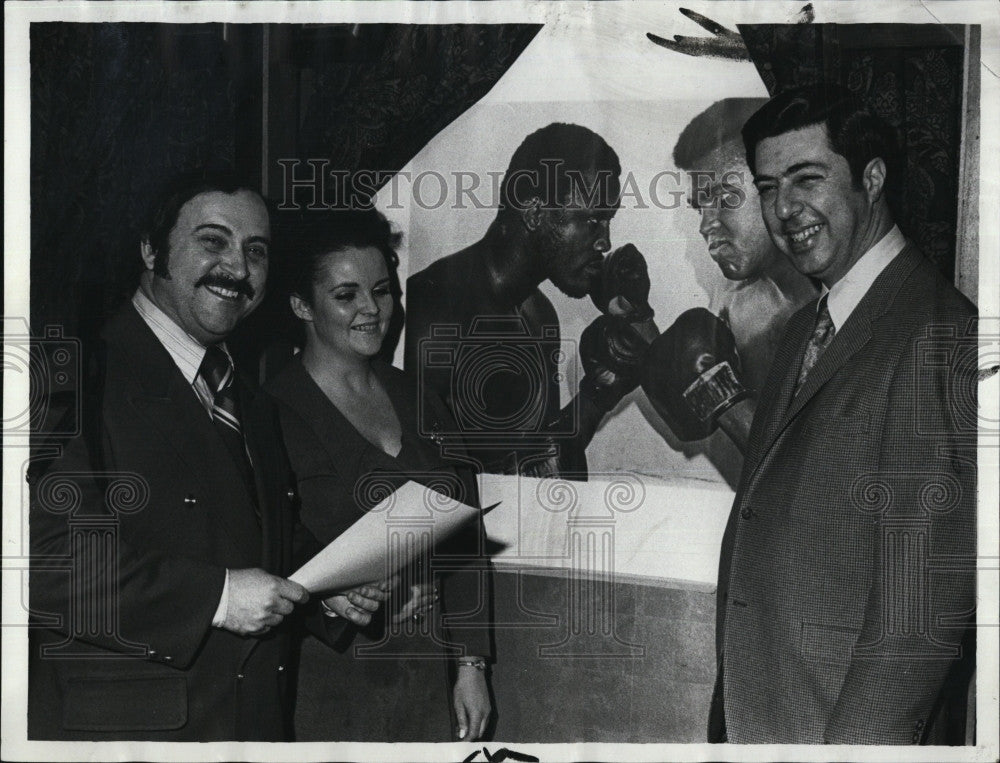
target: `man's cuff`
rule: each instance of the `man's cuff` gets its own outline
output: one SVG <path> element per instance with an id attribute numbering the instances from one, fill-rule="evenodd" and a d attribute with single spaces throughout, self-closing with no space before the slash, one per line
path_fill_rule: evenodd
<path id="1" fill-rule="evenodd" d="M 221 628 L 225 622 L 228 614 L 228 601 L 229 571 L 227 568 L 224 585 L 218 606 L 212 621 L 212 626 Z"/>

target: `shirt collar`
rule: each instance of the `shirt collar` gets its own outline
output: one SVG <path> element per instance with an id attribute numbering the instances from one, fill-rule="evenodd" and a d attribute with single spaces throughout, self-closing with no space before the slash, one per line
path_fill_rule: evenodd
<path id="1" fill-rule="evenodd" d="M 171 356 L 187 382 L 193 385 L 197 379 L 199 370 L 206 351 L 205 347 L 179 326 L 168 316 L 139 288 L 133 296 L 132 304 Z M 229 355 L 226 345 L 221 342 L 220 347 Z"/>
<path id="2" fill-rule="evenodd" d="M 822 295 L 828 295 L 827 302 L 835 331 L 839 331 L 875 281 L 888 264 L 905 248 L 907 241 L 896 225 L 866 252 L 840 280 L 830 290 L 823 286 Z"/>

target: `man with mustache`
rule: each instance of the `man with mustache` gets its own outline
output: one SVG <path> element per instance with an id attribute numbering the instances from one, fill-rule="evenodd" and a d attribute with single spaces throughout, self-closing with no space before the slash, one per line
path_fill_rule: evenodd
<path id="1" fill-rule="evenodd" d="M 950 692 L 961 694 L 962 642 L 975 602 L 976 510 L 976 413 L 974 307 L 897 228 L 889 201 L 900 174 L 895 132 L 843 87 L 821 84 L 780 92 L 750 118 L 742 130 L 747 156 L 769 237 L 800 273 L 821 281 L 823 293 L 789 319 L 756 411 L 740 484 L 722 545 L 718 589 L 717 652 L 719 669 L 709 731 L 711 740 L 743 743 L 919 744 L 944 742 L 935 713 Z M 972 355 L 959 352 L 971 340 Z"/>
<path id="2" fill-rule="evenodd" d="M 605 252 L 610 249 L 610 225 L 619 205 L 621 167 L 615 151 L 596 133 L 578 125 L 553 123 L 527 136 L 514 153 L 500 187 L 498 214 L 483 237 L 465 249 L 436 261 L 407 280 L 406 365 L 450 405 L 466 437 L 480 442 L 475 451 L 487 472 L 542 475 L 586 473 L 585 449 L 601 420 L 638 381 L 611 370 L 605 332 L 589 332 L 578 348 L 586 373 L 575 398 L 560 411 L 558 368 L 554 355 L 560 352 L 558 315 L 538 286 L 548 280 L 569 297 L 582 298 L 592 292 L 603 274 Z M 421 341 L 434 338 L 440 327 L 454 327 L 455 363 L 434 364 L 421 351 Z M 477 350 L 479 358 L 464 364 L 464 359 Z"/>
<path id="3" fill-rule="evenodd" d="M 178 179 L 164 194 L 141 240 L 142 275 L 133 299 L 106 324 L 95 356 L 96 372 L 86 388 L 83 435 L 67 442 L 61 457 L 34 478 L 30 520 L 32 560 L 57 560 L 56 569 L 40 563 L 31 570 L 31 604 L 35 617 L 29 671 L 29 738 L 42 739 L 197 741 L 286 739 L 290 637 L 285 618 L 310 597 L 304 588 L 284 577 L 317 546 L 293 520 L 294 485 L 269 403 L 235 369 L 224 341 L 263 298 L 270 257 L 270 213 L 253 187 L 226 176 L 198 173 Z M 377 608 L 386 592 L 371 585 L 348 594 L 354 612 L 340 596 L 328 603 L 346 619 Z M 79 523 L 106 526 L 110 519 L 115 531 L 98 546 L 80 546 Z M 122 486 L 130 486 L 135 505 L 121 504 Z M 57 498 L 69 494 L 78 496 L 69 511 Z M 317 616 L 335 632 L 343 626 Z"/>

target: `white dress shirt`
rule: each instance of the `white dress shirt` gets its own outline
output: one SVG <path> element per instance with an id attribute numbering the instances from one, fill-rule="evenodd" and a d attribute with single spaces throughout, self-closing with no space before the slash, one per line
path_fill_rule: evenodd
<path id="1" fill-rule="evenodd" d="M 905 248 L 907 241 L 896 225 L 890 231 L 864 254 L 840 280 L 830 289 L 823 287 L 822 294 L 828 294 L 827 302 L 835 332 L 839 331 L 877 278 L 893 259 Z"/>
<path id="2" fill-rule="evenodd" d="M 210 418 L 215 394 L 210 389 L 206 380 L 198 374 L 207 349 L 179 326 L 148 298 L 141 289 L 137 289 L 132 301 L 133 305 L 150 328 L 171 356 L 186 381 L 191 385 Z M 218 345 L 230 356 L 224 343 Z"/>
<path id="3" fill-rule="evenodd" d="M 180 327 L 146 296 L 141 288 L 136 290 L 132 300 L 133 306 L 171 356 L 184 378 L 190 385 L 210 417 L 215 394 L 210 389 L 207 382 L 198 372 L 207 349 Z M 221 627 L 228 615 L 229 570 L 227 569 L 224 585 L 217 610 L 212 620 L 212 626 Z M 224 343 L 219 346 L 229 355 Z"/>

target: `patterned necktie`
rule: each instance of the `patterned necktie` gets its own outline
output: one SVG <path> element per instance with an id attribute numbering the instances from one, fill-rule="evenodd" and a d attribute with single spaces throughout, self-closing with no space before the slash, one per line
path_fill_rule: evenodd
<path id="1" fill-rule="evenodd" d="M 234 381 L 234 370 L 230 359 L 226 352 L 217 346 L 213 345 L 207 349 L 199 370 L 200 374 L 214 394 L 212 409 L 212 419 L 227 447 L 238 466 L 251 496 L 255 499 L 255 490 L 252 471 L 242 432 L 237 391 Z M 255 503 L 255 512 L 260 515 Z"/>
<path id="2" fill-rule="evenodd" d="M 824 295 L 820 301 L 815 327 L 806 347 L 798 378 L 795 392 L 798 393 L 809 373 L 822 353 L 831 342 L 835 334 L 835 330 L 827 302 L 828 295 Z"/>

